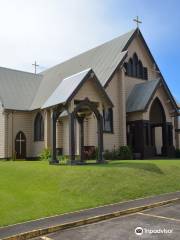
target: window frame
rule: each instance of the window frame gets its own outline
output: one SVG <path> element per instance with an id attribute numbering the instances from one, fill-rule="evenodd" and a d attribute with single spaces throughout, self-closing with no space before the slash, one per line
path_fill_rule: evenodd
<path id="1" fill-rule="evenodd" d="M 44 120 L 42 115 L 39 111 L 36 115 L 35 119 L 34 120 L 34 142 L 44 141 Z"/>
<path id="2" fill-rule="evenodd" d="M 126 71 L 125 75 L 133 78 L 137 78 L 139 79 L 146 80 L 147 82 L 148 78 L 148 68 L 143 65 L 141 60 L 139 59 L 137 54 L 135 52 L 131 58 L 130 57 L 128 61 L 124 63 L 124 68 L 125 66 Z"/>
<path id="3" fill-rule="evenodd" d="M 107 108 L 109 109 L 103 109 L 103 131 L 104 133 L 108 133 L 113 134 L 114 132 L 113 116 L 113 109 L 111 108 Z M 108 110 L 108 113 L 110 118 L 109 123 L 110 121 L 109 125 L 110 123 L 110 129 L 105 129 L 105 122 L 108 120 L 105 119 L 105 115 Z"/>

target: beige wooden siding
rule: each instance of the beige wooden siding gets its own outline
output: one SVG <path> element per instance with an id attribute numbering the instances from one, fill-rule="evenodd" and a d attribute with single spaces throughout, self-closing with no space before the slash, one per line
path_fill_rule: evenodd
<path id="1" fill-rule="evenodd" d="M 128 59 L 134 56 L 133 55 L 135 52 L 140 60 L 141 60 L 144 67 L 147 67 L 148 71 L 148 80 L 153 80 L 158 78 L 158 72 L 157 74 L 154 70 L 154 64 L 151 60 L 139 37 L 136 37 L 131 43 L 128 49 L 128 56 L 126 60 L 126 61 L 130 60 Z M 130 77 L 126 76 L 125 78 L 126 88 L 126 99 L 129 95 L 129 94 L 134 86 L 136 84 L 141 83 L 146 81 L 146 80 L 135 78 Z"/>
<path id="2" fill-rule="evenodd" d="M 97 137 L 98 137 L 97 132 L 97 120 L 93 112 L 86 120 L 85 118 L 84 128 L 85 128 L 84 132 L 85 130 L 86 143 L 85 141 L 86 145 L 92 146 L 96 146 L 97 148 L 98 144 Z"/>
<path id="3" fill-rule="evenodd" d="M 114 132 L 113 134 L 109 133 L 104 133 L 104 149 L 112 150 L 114 148 L 118 148 L 120 145 L 120 138 L 123 136 L 120 136 L 120 118 L 122 117 L 122 113 L 119 106 L 120 104 L 120 96 L 119 81 L 121 81 L 120 77 L 119 77 L 118 73 L 116 73 L 108 85 L 106 89 L 107 94 L 109 95 L 114 105 L 113 112 L 113 122 Z"/>
<path id="4" fill-rule="evenodd" d="M 6 157 L 12 158 L 15 154 L 15 138 L 19 131 L 21 131 L 25 134 L 26 138 L 26 156 L 30 158 L 31 157 L 37 157 L 41 153 L 45 146 L 43 141 L 35 142 L 34 139 L 34 120 L 37 113 L 36 111 L 34 112 L 27 112 L 9 111 L 6 113 L 5 122 L 6 142 L 5 147 L 5 151 Z M 43 116 L 44 118 L 44 113 Z"/>
<path id="5" fill-rule="evenodd" d="M 69 155 L 69 122 L 68 117 L 63 117 L 61 120 L 63 124 L 63 132 L 62 130 L 63 134 L 63 140 L 62 138 L 63 142 L 63 154 L 65 155 Z"/>
<path id="6" fill-rule="evenodd" d="M 56 147 L 58 148 L 62 148 L 63 146 L 63 121 L 59 119 L 58 119 L 57 123 L 56 134 Z"/>

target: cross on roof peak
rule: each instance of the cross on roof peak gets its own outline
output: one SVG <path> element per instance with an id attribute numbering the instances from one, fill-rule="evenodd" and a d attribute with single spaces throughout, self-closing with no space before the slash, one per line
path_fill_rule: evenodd
<path id="1" fill-rule="evenodd" d="M 31 65 L 33 65 L 35 69 L 36 70 L 34 71 L 36 75 L 37 71 L 37 67 L 39 66 L 36 61 Z"/>
<path id="2" fill-rule="evenodd" d="M 137 28 L 139 28 L 139 24 L 142 24 L 142 20 L 141 22 L 138 16 L 134 19 L 133 18 L 134 23 L 135 21 L 137 25 Z"/>

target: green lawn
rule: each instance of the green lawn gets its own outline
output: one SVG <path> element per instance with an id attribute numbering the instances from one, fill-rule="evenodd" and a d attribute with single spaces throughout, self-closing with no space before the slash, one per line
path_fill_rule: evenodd
<path id="1" fill-rule="evenodd" d="M 43 217 L 72 211 L 125 200 L 132 199 L 163 193 L 171 192 L 180 190 L 180 160 L 138 160 L 124 161 L 112 161 L 107 164 L 99 165 L 69 166 L 53 166 L 44 161 L 8 161 L 0 161 L 0 226 L 6 225 Z"/>

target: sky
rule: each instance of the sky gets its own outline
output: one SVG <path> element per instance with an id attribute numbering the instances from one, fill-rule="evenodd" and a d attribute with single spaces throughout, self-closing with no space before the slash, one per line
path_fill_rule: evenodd
<path id="1" fill-rule="evenodd" d="M 135 28 L 136 26 L 132 19 L 138 15 L 142 22 L 140 28 L 145 39 L 174 97 L 180 102 L 180 10 L 180 0 L 80 0 L 0 0 L 0 66 L 26 71 L 34 72 L 34 68 L 31 64 L 36 60 L 39 65 L 38 73 L 65 60 L 89 49 L 112 39 Z"/>

